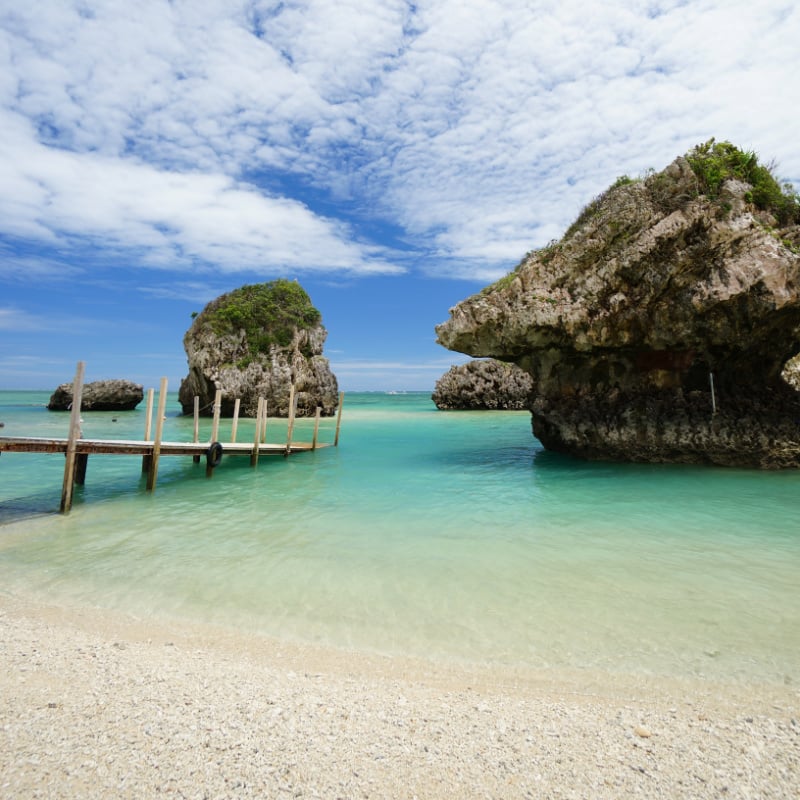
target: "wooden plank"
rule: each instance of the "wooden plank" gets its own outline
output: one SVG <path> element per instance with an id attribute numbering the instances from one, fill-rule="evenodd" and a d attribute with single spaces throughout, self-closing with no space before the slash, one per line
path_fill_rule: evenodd
<path id="1" fill-rule="evenodd" d="M 70 420 L 69 436 L 65 453 L 66 455 L 60 510 L 63 513 L 69 513 L 72 503 L 76 450 L 76 444 L 81 434 L 80 428 L 82 393 L 85 368 L 85 362 L 81 361 L 77 365 L 75 377 L 73 382 L 72 405 Z"/>
<path id="2" fill-rule="evenodd" d="M 76 454 L 121 455 L 146 455 L 152 453 L 154 445 L 153 441 L 79 439 L 76 444 Z M 68 439 L 59 439 L 24 437 L 0 437 L 0 451 L 9 452 L 50 454 L 65 453 L 67 449 Z M 176 442 L 161 441 L 160 455 L 203 455 L 208 449 L 208 443 Z M 256 443 L 224 443 L 225 454 L 253 454 Z M 286 447 L 285 443 L 261 443 L 258 450 L 262 454 L 279 454 L 284 452 Z M 314 449 L 313 443 L 292 442 L 292 452 Z M 324 448 L 332 445 L 318 441 L 315 448 Z"/>
<path id="3" fill-rule="evenodd" d="M 68 439 L 58 439 L 31 437 L 4 437 L 0 439 L 0 452 L 20 452 L 43 453 L 66 453 Z"/>
<path id="4" fill-rule="evenodd" d="M 163 433 L 163 426 L 168 382 L 166 377 L 162 377 L 160 384 L 158 410 L 157 414 L 155 439 L 153 443 L 152 458 L 147 480 L 146 489 L 149 493 L 154 491 L 157 479 L 158 466 L 161 444 Z"/>

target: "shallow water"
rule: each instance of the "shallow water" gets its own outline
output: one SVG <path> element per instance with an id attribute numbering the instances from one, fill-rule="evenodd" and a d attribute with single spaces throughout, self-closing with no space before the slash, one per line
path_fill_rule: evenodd
<path id="1" fill-rule="evenodd" d="M 5 453 L 0 460 L 0 579 L 8 591 L 32 589 L 56 599 L 150 615 L 206 621 L 298 640 L 441 659 L 537 667 L 569 667 L 729 680 L 800 681 L 800 474 L 692 467 L 587 463 L 546 452 L 532 436 L 526 412 L 438 412 L 427 394 L 346 396 L 340 446 L 283 458 L 263 458 L 254 470 L 247 459 L 226 456 L 211 480 L 189 457 L 162 458 L 155 494 L 146 494 L 138 457 L 93 456 L 70 515 L 58 515 L 64 456 Z M 46 411 L 47 393 L 0 392 L 2 435 L 66 435 L 69 415 Z M 145 411 L 83 414 L 85 437 L 142 438 Z M 191 439 L 192 420 L 180 417 L 172 397 L 165 426 L 165 439 Z M 283 441 L 286 421 L 270 420 L 267 439 Z M 300 420 L 294 438 L 311 440 L 311 421 Z M 320 440 L 332 442 L 335 420 L 323 420 Z M 252 441 L 252 421 L 241 420 L 238 440 Z M 222 440 L 231 422 L 221 422 Z"/>

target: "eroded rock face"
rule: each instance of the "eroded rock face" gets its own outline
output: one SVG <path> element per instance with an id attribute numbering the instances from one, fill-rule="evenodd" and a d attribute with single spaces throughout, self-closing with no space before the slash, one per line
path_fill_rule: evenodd
<path id="1" fill-rule="evenodd" d="M 143 399 L 143 386 L 130 381 L 124 380 L 104 380 L 84 384 L 81 395 L 81 410 L 88 411 L 118 411 L 133 410 Z M 66 383 L 58 386 L 51 396 L 47 407 L 51 410 L 70 410 L 73 402 L 73 383 Z"/>
<path id="2" fill-rule="evenodd" d="M 450 320 L 437 327 L 438 342 L 453 351 L 516 362 L 534 378 L 536 389 L 531 404 L 534 433 L 546 447 L 591 459 L 709 463 L 775 468 L 800 466 L 800 395 L 780 376 L 786 362 L 800 351 L 800 234 L 797 224 L 780 229 L 775 218 L 749 203 L 751 186 L 731 179 L 713 200 L 698 191 L 698 181 L 686 158 L 679 158 L 665 170 L 641 181 L 613 187 L 587 210 L 560 242 L 528 255 L 512 274 L 451 309 Z"/>
<path id="3" fill-rule="evenodd" d="M 784 368 L 782 376 L 786 382 L 796 390 L 800 392 L 800 354 L 789 361 Z"/>
<path id="4" fill-rule="evenodd" d="M 489 359 L 487 360 L 476 360 L 460 365 L 455 365 L 437 381 L 432 398 L 437 407 L 444 410 L 519 410 L 527 408 L 532 387 L 531 376 L 514 365 Z"/>
<path id="5" fill-rule="evenodd" d="M 197 316 L 184 338 L 190 374 L 181 382 L 179 397 L 184 413 L 193 414 L 194 397 L 198 395 L 202 415 L 213 415 L 213 403 L 217 389 L 222 391 L 221 416 L 232 416 L 236 398 L 240 399 L 240 416 L 256 416 L 259 396 L 266 398 L 269 416 L 288 416 L 290 388 L 294 382 L 297 401 L 297 416 L 313 416 L 318 405 L 326 416 L 332 415 L 338 406 L 338 386 L 327 359 L 322 355 L 327 332 L 322 326 L 320 316 L 297 283 L 277 280 L 270 284 L 243 287 L 214 300 Z"/>

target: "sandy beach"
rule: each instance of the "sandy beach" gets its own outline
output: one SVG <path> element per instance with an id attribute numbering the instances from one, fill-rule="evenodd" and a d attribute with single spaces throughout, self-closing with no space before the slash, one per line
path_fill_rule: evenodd
<path id="1" fill-rule="evenodd" d="M 0 694 L 0 795 L 4 798 L 253 798 L 308 797 L 331 798 L 625 798 L 796 798 L 800 779 L 800 693 L 793 686 L 736 686 L 596 674 L 479 669 L 309 647 L 203 627 L 144 620 L 104 611 L 48 605 L 32 597 L 1 595 L 0 600 Z"/>

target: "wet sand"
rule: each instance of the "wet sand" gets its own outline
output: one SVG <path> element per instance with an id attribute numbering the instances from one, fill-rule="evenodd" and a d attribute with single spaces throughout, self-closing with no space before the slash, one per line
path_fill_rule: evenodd
<path id="1" fill-rule="evenodd" d="M 0 798 L 260 798 L 303 797 L 336 798 L 796 798 L 800 781 L 800 690 L 790 685 L 739 685 L 582 671 L 493 669 L 357 653 L 249 636 L 236 631 L 49 604 L 33 596 L 0 594 Z"/>

